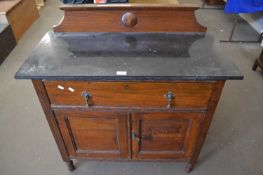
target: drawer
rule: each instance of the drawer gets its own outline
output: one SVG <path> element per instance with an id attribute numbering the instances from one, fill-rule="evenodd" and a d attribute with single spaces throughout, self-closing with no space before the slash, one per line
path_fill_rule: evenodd
<path id="1" fill-rule="evenodd" d="M 44 83 L 51 102 L 54 105 L 90 106 L 129 107 L 157 107 L 164 108 L 168 107 L 183 108 L 203 108 L 207 107 L 209 101 L 213 90 L 214 82 L 155 82 L 104 82 L 58 81 L 45 81 Z"/>

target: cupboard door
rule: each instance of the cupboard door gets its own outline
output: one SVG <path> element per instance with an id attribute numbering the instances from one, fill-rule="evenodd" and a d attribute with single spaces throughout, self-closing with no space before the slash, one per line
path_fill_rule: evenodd
<path id="1" fill-rule="evenodd" d="M 132 115 L 132 159 L 180 159 L 184 160 L 190 157 L 193 151 L 197 136 L 198 136 L 201 120 L 204 113 L 173 112 L 162 112 L 158 113 L 136 113 Z"/>
<path id="2" fill-rule="evenodd" d="M 127 123 L 127 118 L 126 113 L 112 112 L 85 111 L 80 111 L 74 110 L 64 111 L 59 110 L 55 111 L 59 126 L 64 140 L 69 153 L 73 157 L 77 157 L 105 159 L 112 159 L 129 158 L 128 136 Z"/>

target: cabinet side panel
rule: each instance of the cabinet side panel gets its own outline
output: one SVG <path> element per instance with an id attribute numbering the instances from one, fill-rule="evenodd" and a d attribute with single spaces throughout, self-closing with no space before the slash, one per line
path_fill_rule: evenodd
<path id="1" fill-rule="evenodd" d="M 50 105 L 49 99 L 42 81 L 40 80 L 32 80 L 35 90 L 37 94 L 43 110 L 49 125 L 56 142 L 59 149 L 61 155 L 64 161 L 70 161 L 70 159 L 66 148 L 61 134 L 59 129 L 58 124 L 56 120 L 53 112 Z"/>
<path id="2" fill-rule="evenodd" d="M 197 161 L 206 137 L 215 111 L 221 95 L 225 82 L 225 81 L 221 80 L 223 81 L 217 81 L 214 86 L 213 92 L 210 101 L 206 115 L 201 125 L 200 133 L 199 134 L 196 145 L 195 144 L 195 149 L 191 158 L 189 162 L 186 167 L 186 171 L 189 172 L 193 169 Z"/>

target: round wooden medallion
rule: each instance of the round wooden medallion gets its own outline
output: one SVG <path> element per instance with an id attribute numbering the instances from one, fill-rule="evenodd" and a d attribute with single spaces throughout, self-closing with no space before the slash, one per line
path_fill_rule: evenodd
<path id="1" fill-rule="evenodd" d="M 138 22 L 137 17 L 134 13 L 129 12 L 125 12 L 127 13 L 123 14 L 122 19 L 122 23 L 127 27 L 134 27 L 137 23 Z"/>

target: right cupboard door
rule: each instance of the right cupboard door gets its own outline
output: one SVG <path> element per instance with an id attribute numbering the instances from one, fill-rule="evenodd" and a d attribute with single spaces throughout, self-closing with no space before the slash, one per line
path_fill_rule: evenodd
<path id="1" fill-rule="evenodd" d="M 140 113 L 132 113 L 132 131 L 131 135 L 132 139 L 132 159 L 141 159 L 145 160 L 150 159 L 180 159 L 185 160 L 190 157 L 193 151 L 196 140 L 198 136 L 201 123 L 204 113 L 200 112 L 144 112 Z"/>

